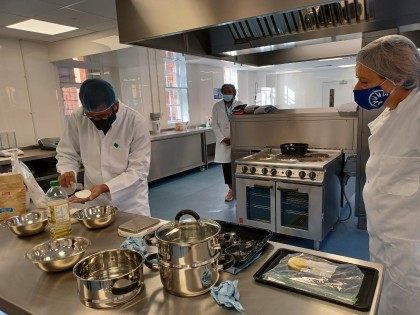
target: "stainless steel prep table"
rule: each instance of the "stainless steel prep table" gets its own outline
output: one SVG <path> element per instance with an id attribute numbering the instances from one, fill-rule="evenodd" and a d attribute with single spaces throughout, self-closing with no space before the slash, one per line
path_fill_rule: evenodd
<path id="1" fill-rule="evenodd" d="M 245 309 L 245 314 L 317 314 L 327 315 L 331 314 L 375 314 L 382 278 L 383 269 L 380 265 L 353 259 L 270 242 L 266 247 L 263 256 L 254 264 L 236 276 L 221 271 L 221 280 L 230 280 L 239 279 L 240 301 Z M 89 314 L 112 314 L 116 312 L 131 314 L 238 314 L 238 312 L 219 306 L 209 294 L 189 298 L 173 296 L 165 291 L 160 281 L 159 273 L 151 271 L 144 266 L 145 286 L 141 293 L 133 300 L 124 305 L 115 308 L 111 311 L 93 309 L 83 306 L 78 298 L 76 281 L 71 270 L 55 274 L 48 274 L 39 270 L 23 257 L 25 252 L 35 245 L 49 239 L 48 231 L 28 238 L 18 238 L 5 228 L 0 228 L 0 256 L 0 277 L 1 281 L 0 298 L 0 309 L 9 314 Z M 370 313 L 358 312 L 352 309 L 255 282 L 252 276 L 277 249 L 282 247 L 309 253 L 314 253 L 327 258 L 332 258 L 379 269 L 379 279 Z M 119 247 L 123 239 L 117 235 L 117 226 L 136 215 L 120 212 L 117 216 L 117 220 L 109 227 L 102 230 L 90 231 L 77 224 L 73 224 L 73 234 L 85 236 L 91 240 L 92 244 L 85 254 L 88 255 L 96 251 Z"/>

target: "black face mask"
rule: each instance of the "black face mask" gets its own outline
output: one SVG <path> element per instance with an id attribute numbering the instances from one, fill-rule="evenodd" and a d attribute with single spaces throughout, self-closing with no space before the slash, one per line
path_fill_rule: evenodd
<path id="1" fill-rule="evenodd" d="M 113 108 L 112 110 L 112 114 L 106 119 L 96 120 L 89 118 L 98 130 L 102 130 L 104 132 L 105 136 L 106 134 L 109 130 L 116 119 L 116 113 Z"/>

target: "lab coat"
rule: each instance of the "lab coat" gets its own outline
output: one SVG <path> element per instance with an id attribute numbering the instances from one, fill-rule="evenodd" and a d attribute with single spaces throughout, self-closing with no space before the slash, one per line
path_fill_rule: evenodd
<path id="1" fill-rule="evenodd" d="M 212 126 L 214 133 L 216 137 L 215 160 L 213 160 L 217 163 L 231 163 L 231 147 L 221 141 L 225 138 L 230 138 L 230 122 L 227 116 L 225 108 L 225 104 L 223 100 L 222 100 L 214 104 L 212 112 Z M 238 101 L 233 101 L 232 108 L 236 107 L 238 105 L 242 105 L 242 102 Z"/>
<path id="2" fill-rule="evenodd" d="M 147 179 L 150 163 L 150 138 L 149 129 L 144 119 L 139 113 L 121 103 L 116 114 L 116 119 L 105 136 L 103 131 L 98 131 L 89 118 L 84 116 L 81 107 L 71 115 L 64 133 L 57 147 L 57 169 L 60 174 L 72 171 L 77 173 L 82 161 L 84 168 L 84 185 L 86 189 L 90 188 L 96 185 L 105 184 L 109 187 L 110 192 L 105 193 L 87 204 L 92 205 L 114 205 L 122 211 L 150 216 L 150 212 L 148 200 L 148 184 Z"/>
<path id="3" fill-rule="evenodd" d="M 385 265 L 384 280 L 378 314 L 383 315 L 408 315 L 420 314 L 420 177 L 420 92 L 418 88 L 410 93 L 406 99 L 399 104 L 397 108 L 391 111 L 387 109 L 375 120 L 369 124 L 371 135 L 369 139 L 370 157 L 366 165 L 366 182 L 363 193 L 367 216 L 368 230 L 370 238 L 370 252 L 371 260 Z"/>

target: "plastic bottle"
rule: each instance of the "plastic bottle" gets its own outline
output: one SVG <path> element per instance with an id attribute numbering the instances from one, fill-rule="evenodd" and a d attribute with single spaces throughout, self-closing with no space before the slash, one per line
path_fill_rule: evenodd
<path id="1" fill-rule="evenodd" d="M 71 235 L 72 231 L 70 216 L 69 204 L 67 195 L 59 185 L 59 181 L 51 181 L 50 184 L 51 188 L 47 191 L 46 196 L 47 205 L 49 210 L 48 213 L 48 218 L 50 230 L 50 234 L 52 239 L 56 239 L 66 237 Z"/>

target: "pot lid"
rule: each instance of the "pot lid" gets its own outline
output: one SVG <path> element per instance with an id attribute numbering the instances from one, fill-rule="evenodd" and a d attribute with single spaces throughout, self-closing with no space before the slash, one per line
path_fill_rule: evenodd
<path id="1" fill-rule="evenodd" d="M 156 232 L 156 238 L 160 241 L 176 244 L 192 244 L 204 241 L 214 237 L 220 232 L 221 227 L 216 221 L 205 219 L 201 219 L 199 215 L 195 211 L 186 209 L 179 212 L 175 217 L 175 221 L 167 224 L 159 228 Z M 180 218 L 185 215 L 190 215 L 195 219 L 184 220 L 180 221 Z"/>

